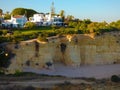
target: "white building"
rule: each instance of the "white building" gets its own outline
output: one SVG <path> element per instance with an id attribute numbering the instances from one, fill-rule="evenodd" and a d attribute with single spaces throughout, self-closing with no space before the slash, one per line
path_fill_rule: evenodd
<path id="1" fill-rule="evenodd" d="M 24 15 L 15 15 L 17 16 L 13 16 L 11 17 L 11 21 L 13 25 L 13 26 L 18 27 L 23 27 L 24 25 L 27 21 L 27 17 Z"/>
<path id="2" fill-rule="evenodd" d="M 61 26 L 63 25 L 63 22 L 61 16 L 54 16 L 52 19 L 52 25 Z"/>
<path id="3" fill-rule="evenodd" d="M 62 22 L 62 18 L 59 16 L 57 16 L 51 17 L 51 14 L 47 13 L 47 14 L 42 13 L 40 14 L 34 14 L 33 17 L 30 17 L 30 21 L 35 23 L 39 26 L 43 26 L 56 25 L 60 25 L 64 22 Z"/>
<path id="4" fill-rule="evenodd" d="M 9 20 L 4 20 L 4 22 L 2 24 L 3 27 L 8 27 L 6 28 L 13 27 L 11 28 L 23 27 L 24 25 L 27 21 L 27 17 L 23 15 L 17 15 L 15 16 L 11 16 L 11 19 Z"/>
<path id="5" fill-rule="evenodd" d="M 33 17 L 30 17 L 30 21 L 35 23 L 39 26 L 46 25 L 51 25 L 51 16 L 48 12 L 48 14 L 41 13 L 39 14 L 34 14 Z"/>
<path id="6" fill-rule="evenodd" d="M 48 13 L 44 14 L 45 13 L 34 14 L 33 17 L 30 17 L 30 22 L 33 22 L 37 24 L 35 25 L 42 26 L 46 26 L 53 25 L 62 26 L 63 25 L 63 21 L 61 17 L 62 16 L 56 15 L 55 14 L 54 2 L 52 2 L 51 11 L 52 12 Z"/>
<path id="7" fill-rule="evenodd" d="M 34 14 L 33 17 L 29 18 L 31 19 L 31 22 L 43 22 L 44 20 L 44 14 Z"/>

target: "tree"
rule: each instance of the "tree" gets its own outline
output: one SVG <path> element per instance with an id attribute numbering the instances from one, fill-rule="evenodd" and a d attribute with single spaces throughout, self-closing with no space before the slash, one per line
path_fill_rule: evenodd
<path id="1" fill-rule="evenodd" d="M 68 15 L 67 18 L 68 21 L 70 21 L 74 19 L 74 16 L 70 15 Z"/>
<path id="2" fill-rule="evenodd" d="M 80 30 L 84 31 L 82 32 L 84 33 L 88 33 L 87 26 L 87 24 L 85 23 L 81 23 L 79 29 Z"/>
<path id="3" fill-rule="evenodd" d="M 34 16 L 32 15 L 38 12 L 32 9 L 25 9 L 25 13 L 27 17 L 28 18 Z"/>
<path id="4" fill-rule="evenodd" d="M 119 31 L 120 29 L 120 20 L 118 20 L 118 21 L 110 23 L 110 26 L 118 29 Z"/>
<path id="5" fill-rule="evenodd" d="M 11 14 L 14 15 L 24 15 L 25 13 L 25 9 L 23 8 L 15 8 L 12 12 Z"/>
<path id="6" fill-rule="evenodd" d="M 64 21 L 65 17 L 65 11 L 63 10 L 61 10 L 59 15 L 62 17 L 62 21 Z"/>
<path id="7" fill-rule="evenodd" d="M 87 24 L 90 24 L 92 21 L 89 19 L 84 19 L 83 22 Z"/>
<path id="8" fill-rule="evenodd" d="M 7 11 L 4 16 L 5 21 L 6 19 L 10 19 L 11 18 L 11 14 Z"/>
<path id="9" fill-rule="evenodd" d="M 89 24 L 88 24 L 87 28 L 90 33 L 94 33 L 93 32 L 98 30 L 99 26 L 98 28 L 98 23 L 94 22 Z"/>
<path id="10" fill-rule="evenodd" d="M 2 16 L 3 11 L 4 10 L 0 9 L 0 16 Z"/>
<path id="11" fill-rule="evenodd" d="M 32 9 L 20 8 L 15 8 L 12 12 L 11 14 L 14 16 L 15 15 L 26 15 L 27 17 L 28 18 L 32 16 L 34 15 L 32 14 L 38 13 L 36 11 Z"/>
<path id="12" fill-rule="evenodd" d="M 25 22 L 25 27 L 29 29 L 31 29 L 35 27 L 36 26 L 35 23 L 31 22 L 27 22 L 26 24 Z"/>

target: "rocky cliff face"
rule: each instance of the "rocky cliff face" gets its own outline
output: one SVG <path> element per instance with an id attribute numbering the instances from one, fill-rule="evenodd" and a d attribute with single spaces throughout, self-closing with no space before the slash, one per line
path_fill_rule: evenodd
<path id="1" fill-rule="evenodd" d="M 15 71 L 16 70 L 21 70 L 25 67 L 27 67 L 38 68 L 38 69 L 50 66 L 56 62 L 60 62 L 65 64 L 66 65 L 78 66 L 83 65 L 90 65 L 107 64 L 120 63 L 120 32 L 113 32 L 109 33 L 105 33 L 104 35 L 93 37 L 95 36 L 89 35 L 68 35 L 63 37 L 59 37 L 51 38 L 46 43 L 42 43 L 35 40 L 31 41 L 25 41 L 18 44 L 14 44 L 12 43 L 7 45 L 7 48 L 11 50 L 12 50 L 12 52 L 16 54 L 15 57 L 11 59 L 11 64 L 8 69 L 9 72 L 11 73 Z"/>

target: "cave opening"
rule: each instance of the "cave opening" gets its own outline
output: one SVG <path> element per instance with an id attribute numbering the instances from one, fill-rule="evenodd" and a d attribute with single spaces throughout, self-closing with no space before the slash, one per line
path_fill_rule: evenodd
<path id="1" fill-rule="evenodd" d="M 11 63 L 11 59 L 15 57 L 15 53 L 13 53 L 11 49 L 10 49 L 5 46 L 0 46 L 0 68 L 8 68 Z"/>
<path id="2" fill-rule="evenodd" d="M 39 44 L 36 40 L 35 42 L 35 57 L 38 57 L 39 49 Z"/>
<path id="3" fill-rule="evenodd" d="M 78 42 L 78 40 L 76 36 L 74 40 L 75 44 L 79 43 Z"/>
<path id="4" fill-rule="evenodd" d="M 61 49 L 61 52 L 64 53 L 65 52 L 67 47 L 65 43 L 61 43 L 60 45 Z"/>
<path id="5" fill-rule="evenodd" d="M 30 66 L 30 61 L 28 59 L 26 62 L 27 67 L 28 66 Z"/>

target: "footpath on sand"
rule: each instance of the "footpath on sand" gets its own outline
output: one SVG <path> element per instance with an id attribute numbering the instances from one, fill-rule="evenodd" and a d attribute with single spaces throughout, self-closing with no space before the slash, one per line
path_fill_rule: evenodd
<path id="1" fill-rule="evenodd" d="M 55 64 L 53 69 L 36 69 L 28 67 L 26 67 L 22 70 L 25 72 L 32 72 L 40 74 L 54 75 L 58 75 L 63 76 L 75 78 L 85 77 L 86 78 L 97 78 L 95 79 L 109 78 L 113 75 L 120 75 L 120 64 L 105 65 L 87 66 L 81 66 L 77 67 L 67 66 L 64 65 L 59 63 L 58 65 L 58 63 L 56 64 Z"/>

